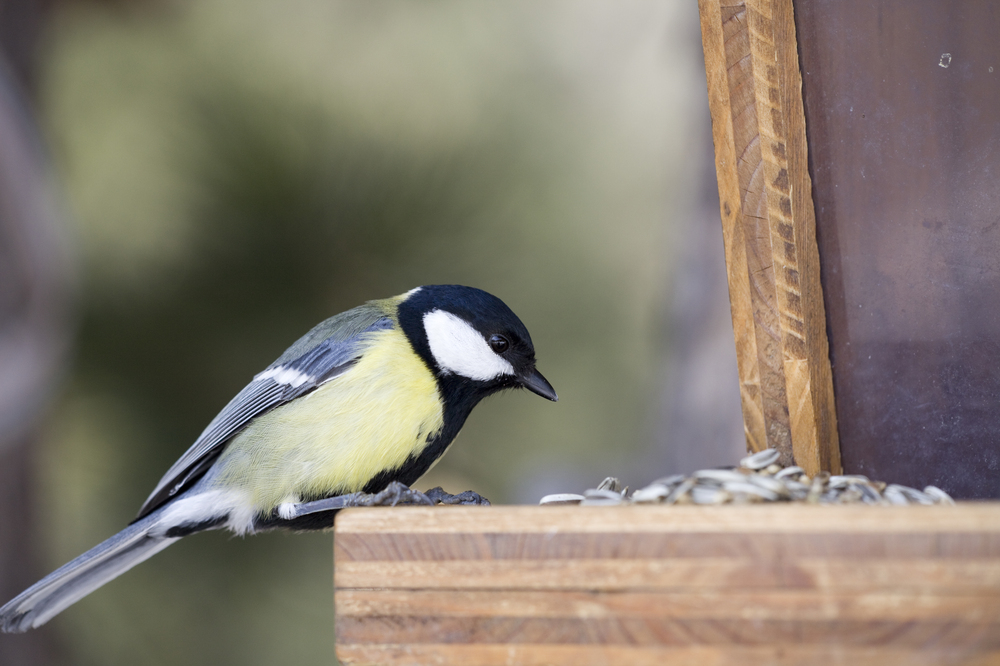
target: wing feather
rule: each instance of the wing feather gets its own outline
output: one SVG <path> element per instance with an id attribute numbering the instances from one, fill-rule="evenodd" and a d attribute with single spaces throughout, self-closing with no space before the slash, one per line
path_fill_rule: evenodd
<path id="1" fill-rule="evenodd" d="M 346 312 L 322 322 L 289 348 L 281 357 L 259 374 L 224 407 L 192 445 L 168 470 L 141 508 L 136 520 L 141 519 L 196 482 L 218 457 L 227 442 L 258 416 L 307 393 L 353 367 L 363 352 L 363 341 L 368 333 L 393 327 L 394 323 L 377 301 Z"/>

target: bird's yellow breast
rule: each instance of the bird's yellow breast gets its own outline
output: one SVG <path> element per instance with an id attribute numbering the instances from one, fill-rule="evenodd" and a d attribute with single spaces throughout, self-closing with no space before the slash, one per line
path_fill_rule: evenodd
<path id="1" fill-rule="evenodd" d="M 370 479 L 382 471 L 398 468 L 411 456 L 419 455 L 429 439 L 443 428 L 443 406 L 433 374 L 412 349 L 404 335 L 398 328 L 371 333 L 362 356 L 354 367 L 308 394 L 258 417 L 230 442 L 220 458 L 216 485 L 247 492 L 258 512 L 271 512 L 279 503 L 311 497 L 360 491 Z"/>

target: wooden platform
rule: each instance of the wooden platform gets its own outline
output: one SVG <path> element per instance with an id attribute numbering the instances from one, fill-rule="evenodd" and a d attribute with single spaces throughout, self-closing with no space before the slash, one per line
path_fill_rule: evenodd
<path id="1" fill-rule="evenodd" d="M 852 666 L 903 664 L 1000 664 L 1000 503 L 973 503 L 950 507 L 894 507 L 775 505 L 708 507 L 466 507 L 349 509 L 337 517 L 335 547 L 337 656 L 346 664 L 540 665 L 545 664 L 848 664 Z"/>

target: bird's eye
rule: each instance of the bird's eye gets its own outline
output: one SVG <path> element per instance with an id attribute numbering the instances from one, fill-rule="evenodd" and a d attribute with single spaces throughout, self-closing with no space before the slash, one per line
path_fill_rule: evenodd
<path id="1" fill-rule="evenodd" d="M 503 336 L 495 334 L 489 338 L 489 345 L 494 352 L 498 354 L 504 353 L 509 347 L 509 341 Z"/>

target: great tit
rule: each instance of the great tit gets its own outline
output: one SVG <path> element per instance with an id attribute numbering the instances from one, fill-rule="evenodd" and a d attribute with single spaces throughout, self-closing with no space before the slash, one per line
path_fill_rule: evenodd
<path id="1" fill-rule="evenodd" d="M 239 535 L 272 528 L 313 529 L 330 527 L 338 507 L 426 497 L 407 489 L 446 452 L 476 404 L 487 396 L 507 388 L 523 387 L 554 402 L 558 399 L 553 387 L 536 369 L 534 348 L 526 327 L 501 300 L 479 289 L 452 285 L 421 286 L 397 297 L 372 301 L 323 321 L 301 338 L 237 394 L 165 474 L 128 527 L 36 583 L 0 609 L 0 629 L 18 633 L 40 625 L 97 588 L 185 536 L 202 530 L 226 528 Z M 452 498 L 436 488 L 436 500 Z M 474 492 L 457 497 L 477 501 Z"/>

